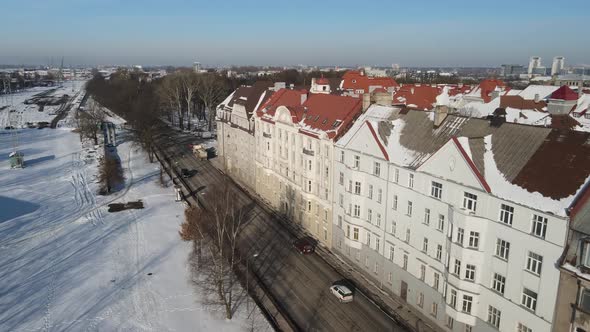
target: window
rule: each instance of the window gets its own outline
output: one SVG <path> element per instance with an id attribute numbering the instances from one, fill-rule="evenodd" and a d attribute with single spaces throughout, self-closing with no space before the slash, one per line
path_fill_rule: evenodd
<path id="1" fill-rule="evenodd" d="M 503 295 L 504 294 L 506 278 L 503 276 L 497 273 L 494 273 L 492 284 L 492 288 L 499 293 Z"/>
<path id="2" fill-rule="evenodd" d="M 540 275 L 542 266 L 542 256 L 532 252 L 528 252 L 528 255 L 526 269 L 527 270 L 537 275 Z"/>
<path id="3" fill-rule="evenodd" d="M 472 332 L 472 326 L 470 325 L 465 325 L 464 332 Z"/>
<path id="4" fill-rule="evenodd" d="M 478 249 L 479 243 L 479 233 L 477 232 L 472 231 L 470 232 L 469 241 L 469 248 Z"/>
<path id="5" fill-rule="evenodd" d="M 476 280 L 475 279 L 475 276 L 476 266 L 471 264 L 466 264 L 465 275 L 465 279 L 472 281 Z"/>
<path id="6" fill-rule="evenodd" d="M 588 239 L 586 239 L 582 241 L 581 248 L 582 246 L 581 264 L 587 267 L 590 267 L 590 240 Z"/>
<path id="7" fill-rule="evenodd" d="M 308 186 L 307 191 L 310 192 L 312 191 L 312 181 L 310 180 L 308 180 Z"/>
<path id="8" fill-rule="evenodd" d="M 447 315 L 446 322 L 446 326 L 450 329 L 452 330 L 454 325 L 454 319 L 450 316 Z"/>
<path id="9" fill-rule="evenodd" d="M 507 225 L 512 225 L 514 212 L 514 208 L 511 206 L 505 204 L 501 204 L 500 215 L 500 221 Z"/>
<path id="10" fill-rule="evenodd" d="M 473 194 L 466 192 L 464 192 L 463 207 L 465 209 L 475 212 L 476 210 L 477 200 L 477 196 Z"/>
<path id="11" fill-rule="evenodd" d="M 378 189 L 377 202 L 380 203 L 382 202 L 382 189 L 380 188 Z"/>
<path id="12" fill-rule="evenodd" d="M 345 157 L 345 153 L 342 149 L 340 152 L 340 160 L 343 164 L 344 163 Z"/>
<path id="13" fill-rule="evenodd" d="M 404 254 L 403 257 L 403 263 L 402 268 L 405 270 L 407 270 L 408 264 L 408 258 L 407 254 Z"/>
<path id="14" fill-rule="evenodd" d="M 590 312 L 590 290 L 586 288 L 584 288 L 581 293 L 579 304 L 578 304 L 580 308 L 586 312 Z"/>
<path id="15" fill-rule="evenodd" d="M 367 220 L 370 224 L 372 221 L 372 211 L 373 210 L 369 209 L 367 211 Z"/>
<path id="16" fill-rule="evenodd" d="M 352 192 L 352 182 L 353 181 L 349 180 L 348 185 L 348 192 Z"/>
<path id="17" fill-rule="evenodd" d="M 370 247 L 371 245 L 371 234 L 367 232 L 366 235 L 366 245 Z"/>
<path id="18" fill-rule="evenodd" d="M 359 239 L 359 228 L 355 227 L 353 229 L 353 240 L 358 241 Z"/>
<path id="19" fill-rule="evenodd" d="M 308 170 L 311 171 L 312 169 L 312 161 L 310 160 L 308 160 Z"/>
<path id="20" fill-rule="evenodd" d="M 411 217 L 412 215 L 412 211 L 413 203 L 410 201 L 408 201 L 407 206 L 407 212 L 406 214 Z"/>
<path id="21" fill-rule="evenodd" d="M 457 259 L 455 259 L 454 270 L 454 274 L 458 276 L 460 275 L 461 267 L 461 261 Z"/>
<path id="22" fill-rule="evenodd" d="M 378 213 L 376 215 L 376 226 L 379 227 L 380 227 L 381 223 L 381 215 L 382 214 Z"/>
<path id="23" fill-rule="evenodd" d="M 354 217 L 358 217 L 356 218 L 360 217 L 360 206 L 355 204 L 354 207 Z"/>
<path id="24" fill-rule="evenodd" d="M 429 239 L 425 238 L 423 240 L 423 246 L 422 251 L 426 253 L 427 253 L 428 249 L 428 240 Z"/>
<path id="25" fill-rule="evenodd" d="M 373 174 L 377 176 L 380 176 L 380 163 L 376 162 L 375 161 L 374 166 Z"/>
<path id="26" fill-rule="evenodd" d="M 393 283 L 392 282 L 393 277 L 393 273 L 391 272 L 389 272 L 388 275 L 388 279 L 387 279 L 389 284 Z"/>
<path id="27" fill-rule="evenodd" d="M 344 198 L 343 194 L 340 193 L 339 196 L 339 206 L 342 207 L 343 207 L 343 202 Z"/>
<path id="28" fill-rule="evenodd" d="M 413 188 L 414 186 L 414 174 L 410 173 L 409 175 L 408 182 L 408 186 L 409 188 Z"/>
<path id="29" fill-rule="evenodd" d="M 311 212 L 312 208 L 312 204 L 311 201 L 307 201 L 308 205 L 307 203 L 308 206 L 307 207 L 308 212 Z"/>
<path id="30" fill-rule="evenodd" d="M 355 190 L 354 192 L 356 195 L 360 195 L 361 193 L 361 183 L 357 181 L 355 183 Z"/>
<path id="31" fill-rule="evenodd" d="M 435 302 L 433 302 L 432 305 L 431 310 L 431 314 L 435 317 L 437 316 L 438 306 L 439 305 Z"/>
<path id="32" fill-rule="evenodd" d="M 341 228 L 342 228 L 342 224 L 343 224 L 342 220 L 342 216 L 340 215 L 338 215 L 338 227 Z"/>
<path id="33" fill-rule="evenodd" d="M 354 157 L 354 166 L 355 168 L 359 168 L 360 166 L 360 156 L 356 155 Z"/>
<path id="34" fill-rule="evenodd" d="M 409 243 L 410 241 L 411 231 L 408 227 L 408 229 L 406 229 L 406 242 Z"/>
<path id="35" fill-rule="evenodd" d="M 525 306 L 527 308 L 533 311 L 537 310 L 536 309 L 537 295 L 537 293 L 530 290 L 526 288 L 523 289 L 521 304 Z"/>
<path id="36" fill-rule="evenodd" d="M 456 241 L 459 245 L 463 246 L 464 234 L 464 229 L 462 228 L 457 228 L 457 241 Z"/>
<path id="37" fill-rule="evenodd" d="M 537 215 L 533 215 L 533 220 L 531 233 L 535 236 L 539 237 L 544 239 L 546 234 L 547 224 L 547 218 Z"/>
<path id="38" fill-rule="evenodd" d="M 496 308 L 492 306 L 489 306 L 488 311 L 488 315 L 487 322 L 498 329 L 499 329 L 501 316 L 501 311 Z"/>
<path id="39" fill-rule="evenodd" d="M 391 228 L 391 232 L 395 237 L 396 233 L 396 222 L 394 221 L 392 221 Z"/>
<path id="40" fill-rule="evenodd" d="M 433 181 L 431 183 L 431 196 L 438 199 L 441 199 L 442 195 L 442 184 L 434 181 Z"/>
<path id="41" fill-rule="evenodd" d="M 379 251 L 380 247 L 380 238 L 376 237 L 375 240 L 375 250 L 378 251 Z"/>
<path id="42" fill-rule="evenodd" d="M 438 244 L 437 246 L 436 253 L 436 259 L 439 261 L 441 261 L 442 257 L 442 245 Z"/>
<path id="43" fill-rule="evenodd" d="M 517 332 L 532 332 L 532 329 L 519 322 L 517 326 Z"/>
<path id="44" fill-rule="evenodd" d="M 389 250 L 389 260 L 392 261 L 394 260 L 395 248 L 393 245 L 390 245 Z"/>
<path id="45" fill-rule="evenodd" d="M 437 229 L 442 232 L 444 231 L 445 218 L 444 215 L 440 214 L 439 215 Z"/>
<path id="46" fill-rule="evenodd" d="M 464 313 L 471 314 L 471 310 L 473 301 L 473 297 L 468 295 L 464 295 L 463 298 L 462 306 L 462 310 Z"/>
<path id="47" fill-rule="evenodd" d="M 368 198 L 371 199 L 373 198 L 373 185 L 369 185 L 368 190 Z"/>
<path id="48" fill-rule="evenodd" d="M 350 225 L 347 225 L 346 237 L 349 238 L 350 238 Z"/>
<path id="49" fill-rule="evenodd" d="M 393 202 L 392 206 L 393 210 L 397 210 L 398 202 L 398 197 L 399 196 L 395 195 L 393 197 Z"/>
<path id="50" fill-rule="evenodd" d="M 430 209 L 426 208 L 425 210 L 424 219 L 424 224 L 429 225 L 430 223 Z"/>
<path id="51" fill-rule="evenodd" d="M 344 181 L 344 174 L 345 173 L 341 172 L 339 174 L 339 184 L 342 185 L 343 185 Z"/>
<path id="52" fill-rule="evenodd" d="M 450 293 L 450 297 L 449 304 L 454 310 L 456 308 L 457 296 L 457 291 L 455 289 L 451 289 Z"/>
<path id="53" fill-rule="evenodd" d="M 417 301 L 417 305 L 421 308 L 423 307 L 424 297 L 423 293 L 419 293 L 418 296 Z"/>
<path id="54" fill-rule="evenodd" d="M 399 169 L 396 168 L 394 171 L 394 182 L 397 183 L 399 182 Z"/>
<path id="55" fill-rule="evenodd" d="M 508 260 L 509 257 L 510 243 L 504 240 L 498 238 L 497 240 L 496 251 L 496 256 L 505 260 Z"/>
<path id="56" fill-rule="evenodd" d="M 376 274 L 377 274 L 379 270 L 379 266 L 377 262 L 374 263 L 374 268 L 373 272 Z"/>
<path id="57" fill-rule="evenodd" d="M 438 292 L 440 280 L 440 275 L 438 273 L 434 272 L 433 277 L 433 288 L 437 290 Z"/>

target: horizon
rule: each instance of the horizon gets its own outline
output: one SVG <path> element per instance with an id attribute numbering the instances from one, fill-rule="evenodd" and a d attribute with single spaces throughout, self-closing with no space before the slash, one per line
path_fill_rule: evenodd
<path id="1" fill-rule="evenodd" d="M 495 68 L 503 64 L 527 64 L 530 56 L 541 56 L 544 66 L 549 67 L 554 56 L 565 56 L 567 67 L 589 63 L 590 45 L 580 42 L 576 34 L 564 34 L 561 27 L 568 25 L 568 31 L 583 31 L 585 14 L 590 8 L 590 3 L 578 0 L 571 2 L 573 10 L 556 14 L 550 10 L 554 2 L 540 1 L 477 3 L 462 0 L 449 3 L 426 1 L 417 4 L 405 3 L 397 4 L 382 0 L 375 0 L 362 6 L 368 15 L 358 15 L 359 7 L 350 1 L 279 3 L 268 0 L 258 1 L 254 4 L 234 1 L 214 2 L 171 0 L 162 5 L 156 0 L 143 1 L 87 0 L 82 3 L 71 0 L 42 1 L 24 0 L 3 5 L 7 25 L 20 28 L 0 31 L 0 63 L 12 64 L 43 65 L 59 64 L 63 56 L 65 66 L 94 66 L 106 64 L 156 66 L 189 66 L 197 60 L 205 67 L 244 66 L 294 66 L 299 65 L 356 67 L 361 65 L 387 67 L 397 63 L 402 67 L 446 68 L 463 67 Z"/>

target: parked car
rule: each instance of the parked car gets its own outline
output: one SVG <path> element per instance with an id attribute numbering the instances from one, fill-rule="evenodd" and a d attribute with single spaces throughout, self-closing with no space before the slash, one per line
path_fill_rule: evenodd
<path id="1" fill-rule="evenodd" d="M 331 293 L 341 302 L 344 303 L 352 302 L 353 300 L 353 294 L 352 290 L 348 287 L 344 285 L 340 284 L 333 284 L 330 288 Z"/>
<path id="2" fill-rule="evenodd" d="M 182 168 L 181 171 L 181 176 L 184 178 L 189 178 L 191 174 L 190 173 L 188 169 L 184 168 Z"/>
<path id="3" fill-rule="evenodd" d="M 314 252 L 315 250 L 315 242 L 311 239 L 307 237 L 306 237 L 295 240 L 293 243 L 294 248 L 301 254 L 310 254 Z"/>

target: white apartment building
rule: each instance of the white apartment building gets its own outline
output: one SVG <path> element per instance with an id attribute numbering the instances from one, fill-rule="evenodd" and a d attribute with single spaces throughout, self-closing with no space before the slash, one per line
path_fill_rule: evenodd
<path id="1" fill-rule="evenodd" d="M 411 111 L 401 114 L 397 108 L 372 105 L 336 143 L 334 150 L 334 207 L 333 248 L 342 257 L 356 266 L 389 292 L 399 296 L 442 328 L 449 331 L 550 331 L 553 323 L 560 272 L 556 266 L 563 251 L 569 222 L 566 211 L 585 183 L 589 174 L 573 173 L 563 170 L 585 163 L 584 138 L 550 129 L 492 121 L 448 115 L 439 108 L 434 112 Z"/>
<path id="2" fill-rule="evenodd" d="M 268 88 L 273 84 L 268 82 L 258 82 L 252 86 L 242 86 L 237 89 L 220 104 L 216 108 L 216 116 L 218 136 L 218 157 L 222 159 L 222 164 L 226 173 L 231 176 L 234 180 L 251 190 L 255 190 L 256 186 L 256 172 L 254 158 L 255 153 L 254 122 L 253 113 L 258 106 L 274 92 Z"/>
<path id="3" fill-rule="evenodd" d="M 332 237 L 332 191 L 333 143 L 361 112 L 361 99 L 324 94 L 309 94 L 304 90 L 280 89 L 259 108 L 254 118 L 255 134 L 256 192 L 276 209 L 295 222 L 299 223 L 326 246 L 330 248 Z"/>

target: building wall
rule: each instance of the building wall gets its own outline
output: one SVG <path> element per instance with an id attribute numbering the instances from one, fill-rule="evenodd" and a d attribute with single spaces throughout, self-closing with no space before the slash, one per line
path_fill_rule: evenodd
<path id="1" fill-rule="evenodd" d="M 422 172 L 418 172 L 397 166 L 377 157 L 337 146 L 335 150 L 334 179 L 334 249 L 340 253 L 399 295 L 402 280 L 408 284 L 408 303 L 417 309 L 429 314 L 434 302 L 438 305 L 436 322 L 444 327 L 448 315 L 454 319 L 454 328 L 461 332 L 467 324 L 473 326 L 473 331 L 483 331 L 495 328 L 487 322 L 489 305 L 501 309 L 500 331 L 515 331 L 519 322 L 536 331 L 550 331 L 560 272 L 554 267 L 562 252 L 566 229 L 566 221 L 514 203 L 501 200 L 480 189 L 462 184 L 472 181 L 467 178 L 450 181 Z M 548 223 L 545 240 L 530 235 L 533 213 L 547 218 Z M 529 250 L 543 257 L 541 272 L 538 276 L 525 270 Z M 537 304 L 534 312 L 521 306 L 523 286 L 537 293 Z M 499 222 L 500 204 L 507 204 L 514 208 L 512 227 Z M 477 195 L 477 208 L 474 214 L 462 208 L 464 191 Z M 507 261 L 496 256 L 497 239 L 508 240 L 510 247 Z M 492 289 L 493 273 L 499 273 L 506 278 L 504 295 Z M 431 196 L 431 181 L 443 184 L 442 198 L 438 199 Z M 462 300 L 464 295 L 473 297 L 471 314 L 462 313 Z M 470 232 L 479 232 L 478 248 L 468 248 Z M 475 265 L 475 279 L 471 281 L 465 278 L 466 264 Z M 455 310 L 449 304 L 451 288 L 458 292 Z M 384 195 L 380 204 L 374 195 L 376 188 L 382 188 Z M 455 258 L 461 261 L 460 276 L 454 276 Z M 376 177 L 373 169 L 375 161 L 381 163 L 381 175 Z M 464 229 L 463 245 L 457 244 L 458 228 Z M 424 294 L 423 309 L 416 303 L 419 292 Z M 439 276 L 438 291 L 432 291 L 436 272 Z M 354 167 L 354 155 L 359 155 L 361 163 L 358 169 Z M 361 195 L 354 194 L 356 181 L 361 183 Z M 354 205 L 360 205 L 360 217 L 354 217 Z M 439 215 L 444 216 L 444 226 L 439 230 L 438 223 Z M 436 169 L 448 169 L 448 163 L 431 166 Z M 438 244 L 442 247 L 440 261 L 436 254 Z M 409 187 L 409 175 L 414 175 L 413 188 Z M 412 215 L 408 216 L 408 201 L 412 202 Z M 369 199 L 368 188 L 373 185 L 373 198 Z M 353 239 L 355 226 L 359 232 L 358 240 Z M 390 246 L 394 248 L 393 260 L 389 259 Z M 423 282 L 420 278 L 422 266 L 425 272 Z M 380 225 L 375 221 L 378 213 L 381 217 Z M 426 237 L 428 245 L 424 252 L 423 244 Z M 406 230 L 410 231 L 409 241 L 406 241 Z M 404 269 L 404 256 L 407 256 L 407 267 Z M 424 218 L 429 208 L 429 222 Z M 397 195 L 397 209 L 394 209 L 394 200 Z M 344 152 L 344 163 L 338 157 Z M 340 183 L 340 173 L 344 174 L 344 180 Z M 370 245 L 366 242 L 370 233 Z M 348 188 L 352 180 L 352 191 Z M 399 175 L 396 182 L 396 168 Z M 340 205 L 341 194 L 344 200 Z M 348 227 L 352 228 L 348 236 Z"/>
<path id="2" fill-rule="evenodd" d="M 332 153 L 333 141 L 312 137 L 298 132 L 298 128 L 289 121 L 272 123 L 256 118 L 255 122 L 256 158 L 256 192 L 276 209 L 295 222 L 304 227 L 325 246 L 332 247 L 332 195 L 331 191 Z M 286 107 L 281 110 L 286 112 Z"/>

